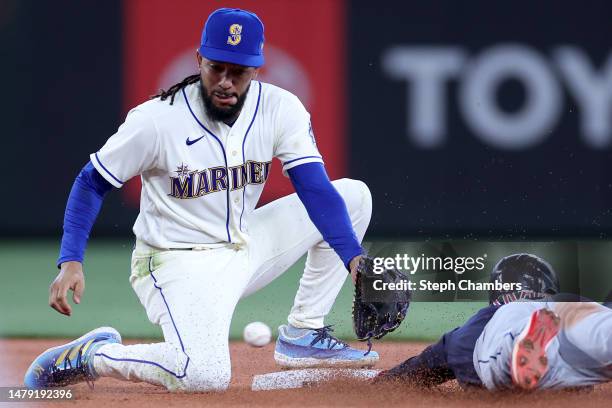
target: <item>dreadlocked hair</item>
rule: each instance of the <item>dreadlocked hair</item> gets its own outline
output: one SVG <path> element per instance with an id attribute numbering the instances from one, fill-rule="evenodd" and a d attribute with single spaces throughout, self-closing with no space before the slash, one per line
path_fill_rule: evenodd
<path id="1" fill-rule="evenodd" d="M 178 91 L 190 84 L 197 83 L 200 79 L 200 74 L 195 74 L 186 77 L 180 82 L 173 85 L 167 90 L 160 89 L 159 93 L 150 97 L 153 99 L 159 97 L 163 101 L 170 97 L 170 105 L 172 105 L 174 101 L 175 96 Z"/>

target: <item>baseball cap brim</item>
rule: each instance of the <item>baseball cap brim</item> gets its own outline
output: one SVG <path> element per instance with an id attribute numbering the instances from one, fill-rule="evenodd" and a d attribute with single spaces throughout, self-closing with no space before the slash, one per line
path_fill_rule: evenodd
<path id="1" fill-rule="evenodd" d="M 199 49 L 199 54 L 210 60 L 231 63 L 251 67 L 261 67 L 264 63 L 264 55 L 252 55 L 239 53 L 216 48 L 208 47 L 202 45 Z"/>

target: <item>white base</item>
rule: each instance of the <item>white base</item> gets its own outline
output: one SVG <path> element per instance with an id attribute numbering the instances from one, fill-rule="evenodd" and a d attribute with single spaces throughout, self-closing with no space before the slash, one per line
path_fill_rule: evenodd
<path id="1" fill-rule="evenodd" d="M 312 369 L 292 370 L 277 372 L 254 376 L 251 389 L 255 391 L 302 388 L 303 387 L 342 378 L 359 380 L 363 381 L 374 377 L 381 371 L 370 369 L 340 369 L 321 368 L 317 369 Z"/>

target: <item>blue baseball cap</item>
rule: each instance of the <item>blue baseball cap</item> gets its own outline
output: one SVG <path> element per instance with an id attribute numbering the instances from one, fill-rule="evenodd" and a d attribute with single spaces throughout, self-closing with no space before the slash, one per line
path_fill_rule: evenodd
<path id="1" fill-rule="evenodd" d="M 221 8 L 210 14 L 203 29 L 199 51 L 200 55 L 214 61 L 226 62 L 251 67 L 261 67 L 264 63 L 263 47 L 264 43 L 264 25 L 257 15 L 251 12 L 239 9 Z"/>

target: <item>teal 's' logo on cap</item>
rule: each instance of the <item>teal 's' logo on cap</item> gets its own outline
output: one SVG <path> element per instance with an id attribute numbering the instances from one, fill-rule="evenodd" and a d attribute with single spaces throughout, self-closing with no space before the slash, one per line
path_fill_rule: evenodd
<path id="1" fill-rule="evenodd" d="M 228 36 L 227 43 L 233 46 L 234 46 L 238 45 L 241 41 L 242 37 L 241 32 L 242 34 L 242 25 L 238 24 L 233 24 L 229 27 L 229 31 L 230 35 Z"/>

